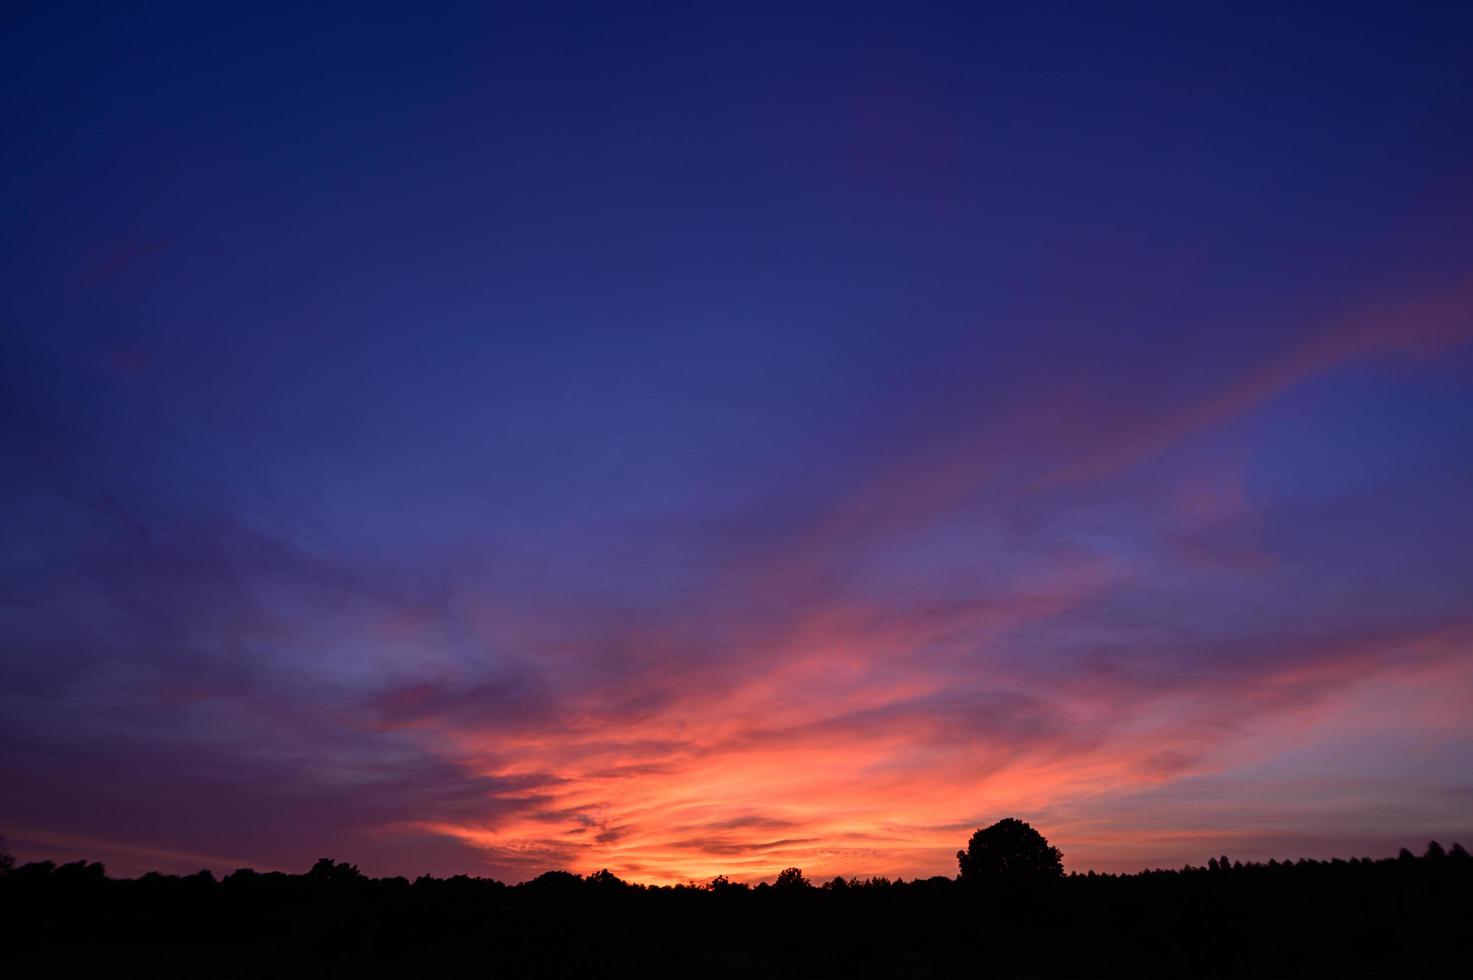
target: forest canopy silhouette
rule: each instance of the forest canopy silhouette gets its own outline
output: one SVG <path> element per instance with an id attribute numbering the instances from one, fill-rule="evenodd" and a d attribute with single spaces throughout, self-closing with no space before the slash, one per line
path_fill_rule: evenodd
<path id="1" fill-rule="evenodd" d="M 370 878 L 352 864 L 323 857 L 302 875 L 239 869 L 219 879 L 209 871 L 112 879 L 99 862 L 17 864 L 0 850 L 0 914 L 7 926 L 6 957 L 24 975 L 92 969 L 114 976 L 300 974 L 304 975 L 917 976 L 985 971 L 1096 976 L 1156 975 L 1265 976 L 1412 974 L 1429 971 L 1444 957 L 1467 955 L 1463 945 L 1473 892 L 1473 862 L 1461 844 L 1429 843 L 1420 857 L 1405 848 L 1394 858 L 1242 862 L 1214 856 L 1205 865 L 1127 874 L 1064 873 L 1059 849 L 1026 822 L 1009 818 L 977 831 L 958 854 L 958 874 L 910 880 L 840 877 L 815 885 L 796 866 L 755 885 L 719 876 L 704 884 L 653 886 L 624 881 L 606 869 L 585 875 L 553 870 L 516 885 L 468 875 Z"/>

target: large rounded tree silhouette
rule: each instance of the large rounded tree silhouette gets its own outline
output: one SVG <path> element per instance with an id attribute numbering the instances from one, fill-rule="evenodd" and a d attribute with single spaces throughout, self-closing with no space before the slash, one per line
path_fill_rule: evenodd
<path id="1" fill-rule="evenodd" d="M 1033 881 L 1057 878 L 1063 875 L 1062 854 L 1058 848 L 1050 846 L 1044 836 L 1026 822 L 1013 818 L 1006 818 L 986 828 L 980 829 L 973 834 L 966 850 L 957 852 L 961 880 L 965 882 L 1012 881 Z"/>

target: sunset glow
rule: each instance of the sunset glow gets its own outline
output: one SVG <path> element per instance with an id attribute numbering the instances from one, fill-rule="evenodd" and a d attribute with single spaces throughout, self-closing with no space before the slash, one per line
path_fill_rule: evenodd
<path id="1" fill-rule="evenodd" d="M 1011 815 L 1041 828 L 1072 870 L 1127 870 L 1235 858 L 1352 856 L 1473 837 L 1473 105 L 1465 36 L 1435 16 L 1273 15 L 1228 33 L 1208 14 L 1177 9 L 1138 25 L 1096 9 L 1060 25 L 1024 11 L 776 15 L 699 5 L 657 13 L 310 16 L 283 22 L 132 11 L 80 26 L 49 10 L 6 15 L 4 115 L 26 137 L 5 174 L 7 297 L 0 351 L 5 533 L 0 565 L 0 829 L 21 859 L 97 858 L 115 872 L 304 868 L 326 854 L 376 874 L 467 873 L 520 881 L 554 868 L 659 883 L 776 876 L 949 877 L 971 831 Z"/>

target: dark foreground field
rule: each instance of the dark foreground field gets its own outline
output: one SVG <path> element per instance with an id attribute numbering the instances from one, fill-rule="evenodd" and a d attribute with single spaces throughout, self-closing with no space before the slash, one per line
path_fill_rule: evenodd
<path id="1" fill-rule="evenodd" d="M 474 878 L 367 879 L 350 866 L 324 861 L 306 875 L 238 871 L 219 881 L 208 875 L 109 880 L 100 865 L 26 865 L 0 877 L 1 971 L 10 976 L 403 976 L 407 977 L 628 976 L 987 976 L 1010 977 L 1181 976 L 1459 976 L 1468 968 L 1473 934 L 1473 862 L 1460 847 L 1447 854 L 1435 845 L 1421 858 L 1229 865 L 1122 876 L 1073 875 L 1050 882 L 984 886 L 941 878 L 905 882 L 834 882 L 815 888 L 799 880 L 751 889 L 718 881 L 705 887 L 649 888 L 629 885 L 611 876 L 552 873 L 516 887 Z"/>

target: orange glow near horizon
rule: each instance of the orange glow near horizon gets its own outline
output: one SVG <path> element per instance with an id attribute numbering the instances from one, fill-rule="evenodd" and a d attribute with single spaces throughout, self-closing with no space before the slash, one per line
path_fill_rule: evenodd
<path id="1" fill-rule="evenodd" d="M 1467 704 L 1468 637 L 1444 633 L 1395 639 L 1400 655 L 1383 659 L 1380 644 L 1300 652 L 1293 667 L 1227 680 L 1216 692 L 1185 684 L 1135 698 L 1110 688 L 1107 679 L 1071 681 L 1043 697 L 1022 694 L 1023 676 L 1002 677 L 993 696 L 1000 718 L 954 710 L 944 685 L 924 683 L 936 657 L 879 657 L 865 665 L 851 654 L 830 654 L 805 630 L 810 655 L 778 658 L 767 674 L 748 678 L 729 689 L 682 697 L 635 719 L 601 717 L 592 700 L 555 730 L 486 739 L 439 730 L 467 765 L 491 752 L 516 762 L 487 768 L 486 775 L 504 778 L 557 774 L 536 788 L 536 803 L 512 818 L 481 822 L 424 822 L 414 828 L 482 847 L 501 866 L 592 872 L 605 867 L 623 878 L 649 883 L 701 882 L 718 875 L 756 883 L 794 865 L 816 880 L 841 875 L 904 877 L 954 874 L 954 854 L 976 826 L 1010 814 L 1034 821 L 1063 849 L 1072 869 L 1131 870 L 1166 853 L 1201 863 L 1225 839 L 1262 850 L 1262 838 L 1198 811 L 1188 827 L 1109 817 L 1110 808 L 1185 780 L 1222 778 L 1290 746 L 1312 745 L 1368 684 L 1400 686 L 1427 702 L 1455 695 Z M 804 698 L 802 681 L 829 663 L 840 665 L 819 698 Z M 857 635 L 844 635 L 832 649 L 851 651 L 864 645 Z"/>
<path id="2" fill-rule="evenodd" d="M 117 594 L 99 600 L 92 578 L 53 595 L 44 577 L 31 586 L 36 636 L 72 622 L 87 626 L 66 647 L 89 650 L 121 622 L 135 630 L 63 683 L 72 710 L 95 726 L 28 765 L 35 810 L 18 809 L 1 828 L 39 857 L 102 856 L 117 870 L 284 869 L 327 851 L 374 874 L 472 873 L 519 881 L 556 868 L 651 883 L 770 880 L 792 865 L 812 878 L 950 876 L 971 831 L 1008 816 L 1028 820 L 1062 850 L 1068 870 L 1130 871 L 1230 855 L 1243 859 L 1347 856 L 1425 843 L 1394 834 L 1462 835 L 1469 828 L 1464 766 L 1473 741 L 1473 634 L 1461 556 L 1442 537 L 1467 511 L 1434 497 L 1451 514 L 1418 524 L 1426 483 L 1375 478 L 1352 495 L 1288 473 L 1300 437 L 1266 451 L 1244 419 L 1347 365 L 1437 358 L 1473 340 L 1473 293 L 1462 285 L 1372 316 L 1335 317 L 1200 387 L 1161 381 L 1162 399 L 1134 398 L 1134 367 L 1110 390 L 1060 383 L 1047 356 L 1005 410 L 966 400 L 921 441 L 892 435 L 880 454 L 864 443 L 812 499 L 761 488 L 686 523 L 675 492 L 567 530 L 560 508 L 517 549 L 517 528 L 460 547 L 463 514 L 448 515 L 414 560 L 353 541 L 337 559 L 250 528 L 181 523 L 110 536 L 91 558 Z M 1354 470 L 1360 443 L 1342 434 L 1333 466 Z M 130 816 L 110 821 L 97 799 Z"/>

